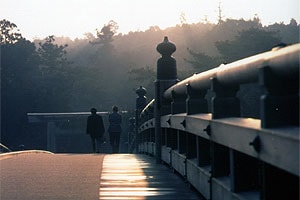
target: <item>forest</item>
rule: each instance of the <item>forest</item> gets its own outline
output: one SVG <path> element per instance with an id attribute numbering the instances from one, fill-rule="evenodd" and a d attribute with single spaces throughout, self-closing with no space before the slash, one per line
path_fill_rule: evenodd
<path id="1" fill-rule="evenodd" d="M 146 95 L 149 101 L 154 97 L 154 82 L 156 78 L 156 62 L 160 56 L 155 47 L 163 41 L 164 36 L 168 36 L 169 40 L 175 44 L 177 49 L 173 55 L 177 62 L 178 75 L 180 80 L 192 75 L 218 66 L 223 63 L 229 63 L 236 60 L 269 50 L 278 45 L 289 45 L 299 42 L 299 25 L 295 19 L 291 19 L 289 24 L 277 23 L 263 27 L 258 17 L 249 20 L 239 19 L 227 19 L 216 24 L 199 22 L 194 24 L 187 24 L 183 23 L 163 30 L 156 26 L 151 26 L 148 30 L 131 32 L 124 34 L 118 33 L 118 23 L 112 20 L 90 33 L 86 33 L 84 38 L 77 38 L 73 40 L 67 37 L 59 37 L 52 35 L 44 38 L 31 41 L 23 37 L 16 24 L 5 19 L 0 21 L 1 67 L 1 142 L 8 146 L 17 148 L 20 143 L 31 148 L 43 148 L 40 142 L 44 136 L 37 132 L 33 132 L 27 120 L 27 113 L 87 112 L 91 107 L 95 107 L 100 111 L 110 111 L 113 105 L 118 105 L 121 110 L 133 111 L 135 107 L 135 100 L 137 96 L 134 91 L 141 85 L 149 91 Z"/>

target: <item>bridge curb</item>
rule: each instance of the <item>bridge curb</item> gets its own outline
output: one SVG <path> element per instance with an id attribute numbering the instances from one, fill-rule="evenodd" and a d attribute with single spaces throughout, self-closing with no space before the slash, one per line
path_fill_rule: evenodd
<path id="1" fill-rule="evenodd" d="M 51 154 L 55 154 L 49 151 L 39 150 L 26 150 L 24 151 L 20 151 L 12 152 L 4 153 L 0 154 L 0 160 L 2 160 L 10 157 L 26 154 L 38 154 L 42 153 Z"/>

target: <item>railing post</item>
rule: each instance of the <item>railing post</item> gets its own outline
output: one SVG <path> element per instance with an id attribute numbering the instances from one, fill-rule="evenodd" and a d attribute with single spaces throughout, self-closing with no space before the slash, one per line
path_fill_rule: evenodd
<path id="1" fill-rule="evenodd" d="M 139 116 L 141 112 L 146 105 L 147 103 L 147 99 L 145 95 L 147 92 L 147 91 L 144 87 L 140 86 L 140 87 L 136 89 L 136 94 L 139 96 L 136 99 L 136 113 L 135 120 L 136 118 L 136 123 L 135 128 L 136 126 L 135 135 L 135 145 L 136 153 L 139 153 L 138 146 L 140 142 L 140 138 L 137 130 L 140 124 L 140 120 Z"/>
<path id="2" fill-rule="evenodd" d="M 275 127 L 292 125 L 299 126 L 299 74 L 297 74 L 292 78 L 283 78 L 273 72 L 270 67 L 266 66 L 259 69 L 259 82 L 266 90 L 265 94 L 261 98 L 260 116 L 261 120 L 261 128 L 271 128 Z"/>
<path id="3" fill-rule="evenodd" d="M 155 112 L 154 110 L 155 118 L 155 138 L 156 158 L 156 162 L 159 163 L 161 162 L 161 124 L 160 120 L 162 115 L 170 113 L 170 105 L 168 101 L 163 97 L 163 92 L 171 86 L 177 82 L 177 73 L 176 60 L 170 55 L 176 51 L 176 47 L 173 43 L 169 42 L 168 37 L 165 37 L 163 42 L 157 45 L 157 51 L 163 56 L 157 60 L 157 78 L 155 82 Z"/>
<path id="4" fill-rule="evenodd" d="M 173 90 L 172 95 L 172 99 L 173 101 L 171 103 L 171 114 L 174 115 L 172 114 L 185 113 L 186 111 L 186 95 L 177 95 Z"/>
<path id="5" fill-rule="evenodd" d="M 232 149 L 212 141 L 211 141 L 210 145 L 211 159 L 211 176 L 211 195 L 212 199 L 218 198 L 218 192 L 214 189 L 214 185 L 217 185 L 216 180 L 221 177 L 228 177 L 230 180 L 230 185 L 228 185 L 233 191 L 237 187 L 235 176 L 238 171 L 235 167 L 236 160 L 237 158 L 233 157 L 234 154 Z M 211 88 L 215 95 L 212 99 L 211 105 L 212 119 L 215 119 L 231 117 L 240 117 L 240 102 L 236 95 L 239 89 L 239 85 L 234 85 L 228 86 L 222 85 L 216 77 L 211 77 Z"/>
<path id="6" fill-rule="evenodd" d="M 187 84 L 187 96 L 188 94 L 186 101 L 186 111 L 187 115 L 189 115 L 199 113 L 208 113 L 208 103 L 206 99 L 205 100 L 205 96 L 207 92 L 206 90 L 196 90 L 192 88 L 190 84 Z"/>
<path id="7" fill-rule="evenodd" d="M 215 119 L 229 117 L 240 117 L 240 102 L 236 95 L 239 89 L 239 86 L 236 86 L 226 87 L 220 84 L 216 78 L 212 78 L 211 80 L 211 84 L 212 90 L 215 94 L 215 97 L 212 98 L 212 118 Z"/>

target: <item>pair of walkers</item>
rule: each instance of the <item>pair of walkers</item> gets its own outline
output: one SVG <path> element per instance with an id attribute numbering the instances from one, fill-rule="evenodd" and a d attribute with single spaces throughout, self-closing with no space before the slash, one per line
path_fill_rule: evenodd
<path id="1" fill-rule="evenodd" d="M 97 112 L 96 108 L 91 108 L 91 115 L 87 117 L 87 122 L 86 133 L 90 136 L 92 143 L 93 152 L 95 153 L 99 153 L 101 144 L 105 143 L 105 138 L 104 136 L 105 130 L 102 117 L 101 116 L 97 114 Z M 119 151 L 120 136 L 122 131 L 121 125 L 122 121 L 121 115 L 118 112 L 118 108 L 117 106 L 113 106 L 113 112 L 109 114 L 108 118 L 109 122 L 108 132 L 109 134 L 110 143 L 112 148 L 112 152 L 114 153 L 118 153 Z"/>

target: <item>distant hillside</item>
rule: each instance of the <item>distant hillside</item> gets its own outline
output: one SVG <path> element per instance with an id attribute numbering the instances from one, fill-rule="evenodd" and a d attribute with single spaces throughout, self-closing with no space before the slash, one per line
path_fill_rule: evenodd
<path id="1" fill-rule="evenodd" d="M 177 66 L 180 77 L 188 76 L 196 72 L 192 65 L 184 60 L 193 59 L 187 49 L 197 52 L 201 52 L 213 57 L 220 55 L 215 45 L 218 41 L 232 41 L 242 31 L 250 29 L 257 29 L 276 32 L 279 38 L 283 38 L 281 42 L 290 44 L 299 42 L 299 25 L 292 19 L 290 24 L 275 24 L 264 27 L 257 18 L 248 21 L 241 19 L 228 19 L 220 24 L 201 23 L 191 24 L 184 24 L 162 30 L 158 27 L 154 26 L 145 31 L 135 32 L 131 32 L 127 34 L 115 34 L 111 43 L 112 48 L 108 54 L 101 45 L 92 45 L 90 42 L 98 39 L 93 33 L 88 33 L 86 39 L 77 39 L 73 41 L 66 38 L 57 38 L 56 42 L 63 44 L 67 43 L 69 45 L 68 49 L 68 58 L 75 66 L 93 69 L 96 68 L 102 72 L 99 76 L 104 88 L 110 88 L 105 97 L 100 95 L 94 95 L 101 99 L 105 107 L 122 99 L 122 103 L 132 107 L 135 96 L 134 88 L 142 84 L 151 91 L 152 84 L 156 78 L 150 76 L 143 83 L 136 81 L 130 79 L 129 71 L 133 69 L 145 68 L 148 67 L 156 72 L 156 64 L 157 60 L 160 56 L 156 50 L 156 46 L 163 41 L 164 36 L 168 36 L 169 40 L 176 44 L 177 50 L 173 55 L 177 61 Z M 127 95 L 130 94 L 131 98 L 121 98 L 124 96 L 130 97 Z M 152 91 L 149 96 L 153 96 Z M 73 105 L 78 105 L 78 102 Z"/>

